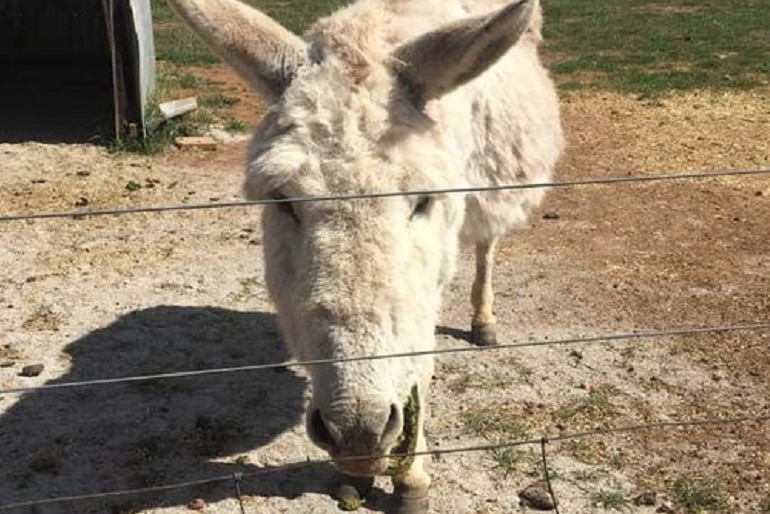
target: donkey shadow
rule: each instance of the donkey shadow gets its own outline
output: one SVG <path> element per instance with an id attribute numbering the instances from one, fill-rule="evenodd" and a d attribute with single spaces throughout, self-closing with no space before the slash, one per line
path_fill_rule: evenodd
<path id="1" fill-rule="evenodd" d="M 263 475 L 265 469 L 236 456 L 260 448 L 301 422 L 306 381 L 284 368 L 29 392 L 0 416 L 0 506 L 41 499 L 156 486 L 244 473 L 243 494 L 292 498 L 310 492 L 326 493 L 334 472 L 330 466 L 311 466 L 293 470 L 277 469 Z M 161 306 L 130 312 L 113 323 L 70 343 L 65 351 L 71 362 L 70 372 L 48 384 L 277 362 L 287 358 L 270 313 L 246 313 L 217 308 Z M 195 497 L 211 502 L 234 496 L 233 483 L 221 482 L 180 489 L 20 508 L 14 512 L 55 513 L 119 513 L 185 504 Z"/>

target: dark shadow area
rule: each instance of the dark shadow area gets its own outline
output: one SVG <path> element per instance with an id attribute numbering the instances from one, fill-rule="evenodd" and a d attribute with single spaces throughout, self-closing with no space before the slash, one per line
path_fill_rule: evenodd
<path id="1" fill-rule="evenodd" d="M 13 143 L 31 141 L 54 143 L 101 142 L 112 138 L 113 107 L 110 65 L 108 61 L 94 59 L 90 61 L 57 59 L 53 60 L 27 61 L 6 59 L 0 61 L 0 142 Z"/>
<path id="2" fill-rule="evenodd" d="M 470 331 L 461 329 L 454 327 L 440 326 L 436 326 L 435 333 L 440 336 L 446 336 L 451 337 L 455 339 L 464 341 L 470 344 L 473 344 L 472 339 L 472 335 Z"/>
<path id="3" fill-rule="evenodd" d="M 248 461 L 238 462 L 234 456 L 262 447 L 302 420 L 305 381 L 286 368 L 31 392 L 0 416 L 0 505 L 32 500 L 146 487 L 244 473 L 243 492 L 248 495 L 295 497 L 307 492 L 324 492 L 334 472 L 330 466 L 305 467 L 291 471 L 281 470 L 251 478 L 247 475 L 262 468 Z M 287 358 L 270 313 L 243 313 L 219 308 L 162 306 L 129 313 L 111 324 L 70 343 L 65 351 L 72 364 L 70 372 L 51 383 L 280 362 Z M 56 513 L 127 513 L 141 509 L 185 505 L 194 497 L 211 502 L 234 496 L 233 482 L 221 482 L 184 489 L 19 509 L 13 512 Z"/>
<path id="4" fill-rule="evenodd" d="M 124 130 L 123 124 L 142 122 L 137 71 L 138 54 L 134 23 L 128 1 L 114 1 L 111 9 L 101 0 L 1 0 L 0 5 L 0 142 L 16 142 L 33 141 L 55 143 L 90 142 L 109 142 L 115 138 L 117 112 L 119 130 Z"/>

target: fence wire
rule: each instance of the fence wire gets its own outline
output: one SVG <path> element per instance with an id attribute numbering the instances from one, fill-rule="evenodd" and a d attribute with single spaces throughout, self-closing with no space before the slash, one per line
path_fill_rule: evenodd
<path id="1" fill-rule="evenodd" d="M 728 177 L 770 175 L 770 168 L 750 169 L 601 178 L 592 178 L 546 183 L 514 184 L 491 186 L 343 195 L 269 199 L 265 200 L 119 208 L 113 209 L 8 214 L 0 215 L 0 222 L 129 215 L 133 214 L 220 209 L 285 203 L 342 201 L 363 199 L 522 190 L 544 188 L 549 189 L 687 180 L 700 180 Z M 509 343 L 486 347 L 468 346 L 413 352 L 306 361 L 295 361 L 125 377 L 88 380 L 0 390 L 0 394 L 25 393 L 58 390 L 71 388 L 200 376 L 303 366 L 312 366 L 361 361 L 430 356 L 471 352 L 511 350 L 519 348 L 600 343 L 635 340 L 644 341 L 668 337 L 770 330 L 770 322 L 758 322 L 742 325 L 681 328 L 652 331 L 630 332 L 560 339 Z M 496 450 L 540 444 L 545 474 L 554 504 L 558 504 L 550 486 L 545 448 L 547 443 L 647 430 L 760 423 L 770 421 L 770 413 L 759 416 L 667 421 L 555 435 L 521 440 L 423 451 L 393 456 L 398 457 L 443 455 Z M 0 511 L 30 507 L 162 492 L 221 482 L 234 481 L 236 493 L 240 502 L 242 479 L 333 463 L 332 459 L 305 460 L 224 476 L 218 476 L 157 486 L 49 498 L 11 503 L 0 504 Z M 368 459 L 387 456 L 377 455 L 353 457 L 349 459 Z M 751 349 L 766 344 L 747 346 Z"/>
<path id="2" fill-rule="evenodd" d="M 411 352 L 407 352 L 376 355 L 367 355 L 335 359 L 323 359 L 303 361 L 291 361 L 230 367 L 153 374 L 113 378 L 95 379 L 60 383 L 46 384 L 37 386 L 0 389 L 0 394 L 25 393 L 66 389 L 79 387 L 98 386 L 156 380 L 193 377 L 241 372 L 336 364 L 354 362 L 444 355 L 462 353 L 509 350 L 523 348 L 566 345 L 605 343 L 634 340 L 648 340 L 681 336 L 770 330 L 770 322 L 759 322 L 754 324 L 683 328 L 663 330 L 632 332 L 549 340 L 543 340 L 512 343 L 504 343 L 492 346 L 466 346 Z"/>
<path id="3" fill-rule="evenodd" d="M 218 209 L 289 203 L 341 201 L 408 196 L 420 196 L 537 189 L 551 189 L 598 185 L 612 185 L 684 180 L 697 180 L 730 177 L 770 175 L 770 167 L 750 169 L 734 169 L 700 172 L 601 178 L 592 178 L 542 183 L 509 184 L 493 186 L 434 189 L 329 196 L 317 196 L 267 199 L 255 201 L 243 201 L 157 206 L 133 207 L 97 210 L 89 210 L 85 209 L 60 212 L 7 214 L 0 216 L 0 222 L 40 220 L 48 219 L 95 217 L 99 216 L 136 214 Z"/>
<path id="4" fill-rule="evenodd" d="M 365 460 L 386 457 L 404 457 L 435 456 L 507 449 L 517 447 L 559 442 L 571 440 L 648 430 L 733 425 L 748 423 L 762 423 L 770 421 L 770 413 L 756 416 L 743 416 L 739 417 L 665 421 L 569 433 L 503 442 L 414 452 L 400 454 L 356 456 L 344 458 L 337 461 Z M 40 506 L 56 503 L 74 502 L 162 492 L 221 482 L 235 481 L 239 488 L 243 479 L 259 477 L 271 474 L 292 471 L 307 467 L 333 464 L 332 458 L 313 460 L 309 459 L 291 462 L 283 465 L 227 475 L 214 476 L 207 478 L 164 485 L 86 494 L 57 497 L 4 504 L 0 504 L 0 511 L 26 507 Z M 763 410 L 769 409 L 770 405 L 766 405 Z"/>

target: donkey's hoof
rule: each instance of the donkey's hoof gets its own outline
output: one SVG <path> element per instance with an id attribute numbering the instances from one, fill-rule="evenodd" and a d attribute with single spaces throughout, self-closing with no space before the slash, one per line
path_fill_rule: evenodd
<path id="1" fill-rule="evenodd" d="M 425 497 L 417 498 L 402 497 L 397 500 L 396 514 L 427 514 L 429 503 L 428 498 L 426 495 Z"/>
<path id="2" fill-rule="evenodd" d="M 337 485 L 333 491 L 333 496 L 338 502 L 338 507 L 344 511 L 354 511 L 360 508 L 365 502 L 366 497 L 369 493 L 372 487 L 374 481 L 374 477 L 360 477 L 342 476 L 343 483 Z"/>
<path id="3" fill-rule="evenodd" d="M 494 323 L 489 323 L 485 324 L 473 324 L 471 331 L 471 341 L 474 345 L 481 346 L 492 346 L 497 345 L 496 324 Z"/>

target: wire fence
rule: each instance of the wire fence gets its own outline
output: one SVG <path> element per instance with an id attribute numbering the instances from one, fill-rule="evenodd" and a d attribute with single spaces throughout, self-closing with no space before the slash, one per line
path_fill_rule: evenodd
<path id="1" fill-rule="evenodd" d="M 232 367 L 207 369 L 45 384 L 37 386 L 0 389 L 0 395 L 35 393 L 136 382 L 262 371 L 281 368 L 314 366 L 373 360 L 428 357 L 459 353 L 508 351 L 525 348 L 636 341 L 651 342 L 664 338 L 727 333 L 770 331 L 770 322 L 760 321 L 754 323 L 627 332 L 557 339 L 515 342 L 486 347 L 470 346 L 443 348 L 428 351 L 359 356 L 342 359 L 326 359 L 307 361 L 288 361 Z M 719 178 L 770 175 L 770 168 L 755 169 L 600 178 L 596 178 L 548 183 L 503 185 L 495 186 L 347 195 L 270 199 L 260 201 L 137 207 L 97 210 L 81 210 L 61 212 L 7 214 L 0 216 L 0 222 L 74 218 L 79 219 L 84 217 L 230 208 L 293 202 L 321 202 L 379 198 L 521 190 L 539 188 L 566 188 L 582 186 L 598 186 L 685 180 L 701 180 Z M 770 422 L 770 413 L 756 416 L 665 421 L 571 433 L 563 433 L 535 438 L 417 452 L 397 456 L 427 456 L 497 450 L 532 445 L 540 445 L 544 475 L 557 513 L 559 504 L 551 486 L 546 449 L 548 443 L 623 433 L 680 427 L 719 426 Z M 244 508 L 241 501 L 241 480 L 308 467 L 331 464 L 331 459 L 291 461 L 282 465 L 245 472 L 142 488 L 111 491 L 0 504 L 0 511 L 47 505 L 152 493 L 181 489 L 205 484 L 233 482 L 242 513 Z M 383 456 L 361 456 L 356 459 L 369 459 Z M 752 346 L 770 346 L 769 342 Z"/>
<path id="2" fill-rule="evenodd" d="M 770 421 L 770 414 L 755 416 L 665 421 L 570 433 L 564 433 L 556 435 L 487 444 L 429 450 L 399 454 L 358 456 L 342 458 L 337 461 L 365 460 L 386 457 L 406 457 L 435 456 L 507 449 L 524 446 L 541 445 L 544 476 L 548 480 L 550 492 L 555 505 L 559 505 L 548 478 L 548 461 L 545 451 L 546 444 L 572 440 L 649 430 L 691 427 L 724 426 L 752 423 L 762 423 Z M 69 503 L 81 501 L 111 498 L 183 489 L 202 485 L 235 481 L 240 492 L 239 482 L 244 479 L 260 477 L 281 472 L 292 471 L 309 467 L 333 464 L 334 460 L 328 458 L 324 459 L 294 461 L 278 466 L 233 474 L 213 476 L 208 478 L 187 481 L 158 486 L 49 498 L 4 504 L 0 504 L 0 511 L 28 507 L 42 506 L 57 503 Z"/>
<path id="3" fill-rule="evenodd" d="M 721 334 L 735 332 L 761 331 L 770 330 L 770 322 L 739 325 L 680 328 L 664 330 L 631 332 L 548 340 L 507 343 L 503 343 L 492 346 L 466 346 L 420 351 L 373 355 L 364 355 L 344 358 L 301 361 L 288 361 L 221 368 L 214 368 L 123 377 L 86 380 L 47 384 L 29 387 L 0 389 L 0 394 L 25 393 L 117 384 L 234 373 L 260 371 L 297 367 L 305 367 L 366 361 L 436 356 L 461 353 L 496 352 L 507 350 L 548 346 L 564 346 L 582 344 L 595 344 L 635 340 L 650 341 L 661 338 L 707 334 Z M 770 347 L 770 340 L 766 345 Z"/>
<path id="4" fill-rule="evenodd" d="M 243 201 L 136 207 L 97 210 L 93 209 L 82 209 L 71 211 L 39 213 L 25 213 L 0 215 L 0 222 L 92 217 L 182 211 L 222 209 L 291 203 L 343 201 L 410 196 L 420 196 L 525 190 L 532 189 L 547 189 L 570 188 L 582 186 L 599 186 L 689 180 L 701 180 L 719 178 L 770 175 L 770 167 L 750 169 L 731 169 L 706 172 L 676 173 L 581 179 L 568 181 L 557 181 L 545 183 L 521 183 L 492 186 L 400 191 L 342 195 L 276 198 L 253 201 Z"/>

